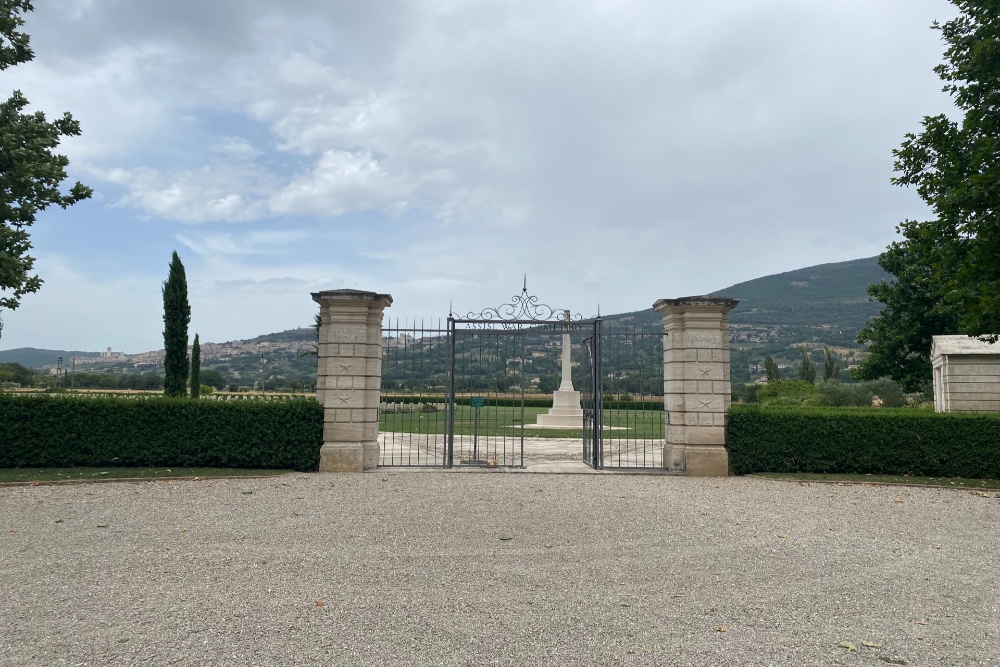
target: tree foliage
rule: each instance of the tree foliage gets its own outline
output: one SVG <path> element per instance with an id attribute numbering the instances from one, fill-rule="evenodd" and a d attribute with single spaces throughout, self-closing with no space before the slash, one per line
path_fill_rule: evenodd
<path id="1" fill-rule="evenodd" d="M 164 392 L 166 396 L 186 396 L 186 389 L 188 380 L 189 364 L 187 352 L 188 330 L 191 314 L 187 293 L 186 273 L 178 255 L 174 250 L 167 279 L 163 284 L 162 290 L 164 307 L 164 347 L 165 351 L 164 364 L 165 371 Z"/>
<path id="2" fill-rule="evenodd" d="M 798 370 L 799 379 L 810 384 L 815 384 L 816 374 L 816 369 L 807 349 L 804 345 L 799 347 L 801 358 L 800 364 Z"/>
<path id="3" fill-rule="evenodd" d="M 190 383 L 190 396 L 195 399 L 199 398 L 201 390 L 200 355 L 200 345 L 199 336 L 196 332 L 193 342 L 191 356 Z"/>
<path id="4" fill-rule="evenodd" d="M 53 152 L 62 137 L 80 135 L 80 126 L 68 112 L 50 122 L 42 111 L 24 113 L 29 102 L 20 91 L 14 91 L 11 97 L 0 105 L 0 309 L 16 309 L 24 295 L 38 291 L 43 281 L 36 275 L 31 275 L 35 259 L 28 254 L 32 247 L 28 228 L 34 224 L 37 214 L 53 204 L 65 208 L 91 196 L 92 190 L 78 182 L 64 194 L 59 188 L 67 176 L 68 158 Z M 33 59 L 29 35 L 19 30 L 23 24 L 23 14 L 33 9 L 31 0 L 0 0 L 0 71 Z"/>
<path id="5" fill-rule="evenodd" d="M 872 319 L 859 333 L 858 342 L 869 344 L 868 354 L 858 367 L 851 371 L 854 379 L 871 381 L 890 376 L 902 385 L 907 392 L 921 391 L 931 380 L 930 348 L 933 335 L 951 334 L 959 332 L 959 317 L 956 307 L 942 298 L 938 291 L 939 282 L 934 273 L 933 265 L 940 261 L 937 244 L 930 240 L 936 234 L 928 233 L 929 223 L 923 226 L 912 225 L 900 228 L 905 240 L 894 243 L 879 257 L 879 263 L 897 280 L 870 285 L 869 295 L 886 305 L 880 317 Z"/>
<path id="6" fill-rule="evenodd" d="M 995 0 L 952 0 L 962 14 L 943 25 L 935 24 L 947 46 L 944 63 L 934 68 L 964 116 L 957 122 L 942 114 L 925 118 L 921 135 L 908 134 L 901 148 L 895 151 L 896 184 L 914 187 L 935 214 L 934 223 L 905 222 L 903 227 L 922 226 L 919 241 L 930 245 L 936 252 L 930 267 L 941 298 L 954 307 L 963 333 L 990 336 L 994 341 L 1000 330 L 1000 149 L 1000 4 Z"/>
<path id="7" fill-rule="evenodd" d="M 229 379 L 224 374 L 217 370 L 211 369 L 205 369 L 200 371 L 200 380 L 203 385 L 208 386 L 214 389 L 219 390 L 225 389 L 229 383 Z"/>
<path id="8" fill-rule="evenodd" d="M 913 392 L 930 381 L 929 349 L 932 335 L 962 333 L 995 340 L 1000 330 L 1000 112 L 1000 3 L 995 0 L 951 0 L 961 14 L 945 24 L 933 23 L 946 45 L 943 63 L 934 68 L 957 107 L 957 121 L 944 114 L 924 117 L 920 134 L 907 134 L 901 147 L 894 151 L 894 184 L 913 187 L 934 213 L 932 221 L 902 221 L 897 230 L 903 238 L 892 244 L 880 258 L 880 265 L 896 277 L 895 281 L 870 286 L 869 294 L 887 305 L 882 314 L 860 332 L 858 342 L 871 343 L 870 356 L 855 373 L 859 379 L 874 379 L 888 374 Z"/>
<path id="9" fill-rule="evenodd" d="M 836 381 L 839 379 L 840 369 L 840 365 L 836 355 L 828 346 L 824 346 L 824 368 L 823 381 Z"/>
<path id="10" fill-rule="evenodd" d="M 780 370 L 776 363 L 770 355 L 766 355 L 764 358 L 765 371 L 768 383 L 782 380 Z"/>

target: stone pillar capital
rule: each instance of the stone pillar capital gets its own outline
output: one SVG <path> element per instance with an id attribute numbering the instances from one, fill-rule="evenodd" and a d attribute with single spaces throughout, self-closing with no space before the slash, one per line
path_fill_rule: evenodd
<path id="1" fill-rule="evenodd" d="M 310 294 L 315 302 L 322 304 L 327 304 L 348 305 L 355 304 L 359 305 L 363 303 L 374 305 L 382 304 L 382 309 L 391 305 L 393 301 L 391 295 L 359 290 L 349 289 L 340 289 L 336 290 L 326 290 Z"/>
<path id="2" fill-rule="evenodd" d="M 725 297 L 699 296 L 690 296 L 673 299 L 659 299 L 653 304 L 653 308 L 664 315 L 687 311 L 703 311 L 720 312 L 725 315 L 739 304 L 738 300 Z"/>

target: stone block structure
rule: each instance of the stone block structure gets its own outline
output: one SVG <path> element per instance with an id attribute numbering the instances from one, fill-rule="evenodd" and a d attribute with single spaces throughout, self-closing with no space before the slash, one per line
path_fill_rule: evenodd
<path id="1" fill-rule="evenodd" d="M 324 408 L 324 429 L 319 468 L 320 472 L 359 472 L 377 467 L 379 460 L 378 429 L 382 353 L 381 328 L 384 309 L 392 303 L 391 295 L 348 289 L 313 292 L 312 299 L 321 305 L 321 323 L 319 337 L 317 382 L 317 399 Z"/>
<path id="2" fill-rule="evenodd" d="M 667 469 L 693 476 L 728 476 L 731 472 L 726 444 L 726 418 L 731 402 L 730 359 L 728 328 L 728 312 L 740 302 L 733 299 L 718 297 L 694 296 L 675 299 L 661 299 L 652 305 L 663 317 L 664 339 L 664 398 L 667 423 L 664 465 Z"/>
<path id="3" fill-rule="evenodd" d="M 945 335 L 932 337 L 931 358 L 933 377 L 935 410 L 939 412 L 965 411 L 970 412 L 1000 412 L 1000 343 L 989 344 L 976 338 L 961 335 Z"/>

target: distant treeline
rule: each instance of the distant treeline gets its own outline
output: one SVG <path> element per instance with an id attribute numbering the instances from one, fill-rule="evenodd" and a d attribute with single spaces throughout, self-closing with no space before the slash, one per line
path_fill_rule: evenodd
<path id="1" fill-rule="evenodd" d="M 0 364 L 0 383 L 8 383 L 25 388 L 36 387 L 67 387 L 90 389 L 163 390 L 163 376 L 153 373 L 110 374 L 102 373 L 73 372 L 66 369 L 58 375 L 51 374 L 47 372 L 39 372 L 16 363 Z"/>
<path id="2" fill-rule="evenodd" d="M 149 374 L 133 374 L 115 375 L 95 373 L 85 373 L 78 372 L 68 374 L 60 383 L 65 387 L 99 389 L 163 390 L 164 380 L 163 375 Z"/>

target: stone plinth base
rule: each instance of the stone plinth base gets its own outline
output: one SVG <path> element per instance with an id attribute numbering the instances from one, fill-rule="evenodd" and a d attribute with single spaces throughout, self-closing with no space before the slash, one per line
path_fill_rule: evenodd
<path id="1" fill-rule="evenodd" d="M 321 446 L 320 453 L 319 472 L 360 472 L 377 468 L 380 450 L 378 442 L 328 442 Z"/>
<path id="2" fill-rule="evenodd" d="M 553 414 L 538 415 L 536 419 L 536 426 L 539 428 L 554 428 L 577 429 L 582 429 L 583 425 L 583 416 L 582 411 L 578 415 L 574 414 L 563 415 Z"/>
<path id="3" fill-rule="evenodd" d="M 560 389 L 553 393 L 553 406 L 547 414 L 539 415 L 536 419 L 537 425 L 541 427 L 570 428 L 582 428 L 583 418 L 583 412 L 580 399 L 580 392 L 572 390 L 566 390 Z"/>
<path id="4" fill-rule="evenodd" d="M 729 453 L 725 447 L 676 444 L 667 444 L 664 448 L 664 458 L 665 466 L 672 471 L 692 476 L 724 477 L 733 475 L 729 460 Z"/>

